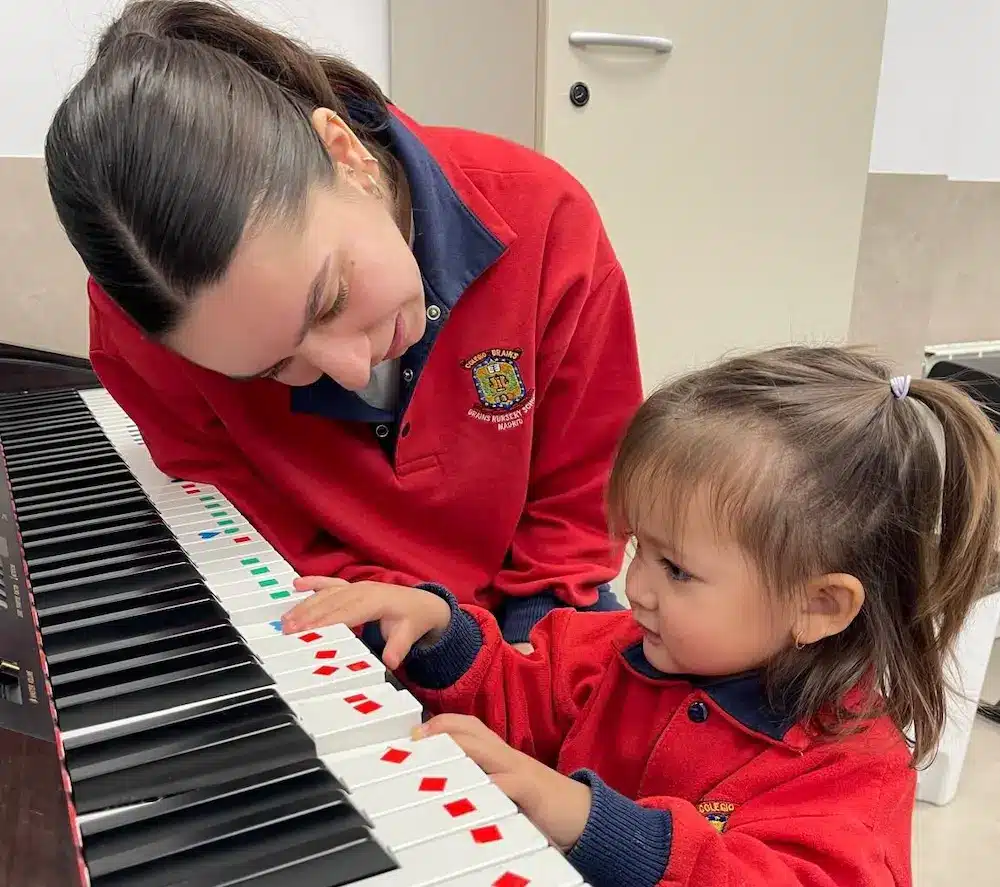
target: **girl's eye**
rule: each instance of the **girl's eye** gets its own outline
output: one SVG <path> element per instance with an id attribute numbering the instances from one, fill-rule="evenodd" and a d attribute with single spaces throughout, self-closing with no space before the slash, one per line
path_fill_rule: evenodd
<path id="1" fill-rule="evenodd" d="M 666 558 L 662 558 L 661 563 L 672 580 L 679 582 L 688 582 L 694 577 L 685 571 L 675 563 Z"/>
<path id="2" fill-rule="evenodd" d="M 348 289 L 345 281 L 341 280 L 338 287 L 338 294 L 331 306 L 320 316 L 315 321 L 315 325 L 321 325 L 332 320 L 342 313 L 346 305 L 348 294 Z"/>

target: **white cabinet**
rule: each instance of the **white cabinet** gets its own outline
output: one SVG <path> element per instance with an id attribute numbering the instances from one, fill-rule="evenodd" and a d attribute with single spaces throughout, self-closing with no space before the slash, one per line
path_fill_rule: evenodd
<path id="1" fill-rule="evenodd" d="M 391 96 L 403 109 L 424 123 L 465 126 L 506 136 L 547 153 L 574 173 L 594 196 L 628 276 L 635 308 L 646 387 L 669 374 L 732 350 L 790 341 L 842 341 L 847 333 L 868 167 L 886 11 L 886 0 L 760 0 L 754 3 L 701 0 L 395 0 L 391 4 Z M 589 100 L 579 107 L 569 97 L 575 83 L 586 84 Z M 605 39 L 580 45 L 579 32 L 596 32 Z"/>

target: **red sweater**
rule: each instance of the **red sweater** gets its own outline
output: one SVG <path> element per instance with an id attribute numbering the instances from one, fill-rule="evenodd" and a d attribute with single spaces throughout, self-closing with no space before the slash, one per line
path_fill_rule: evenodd
<path id="1" fill-rule="evenodd" d="M 904 739 L 888 719 L 873 722 L 862 732 L 831 741 L 817 739 L 767 706 L 757 675 L 710 679 L 666 675 L 655 671 L 642 654 L 641 634 L 628 613 L 552 612 L 530 634 L 536 652 L 526 657 L 502 642 L 494 617 L 479 608 L 461 608 L 452 599 L 452 623 L 439 644 L 410 653 L 401 676 L 432 710 L 476 715 L 514 747 L 592 786 L 593 802 L 585 832 L 567 857 L 593 887 L 663 887 L 735 885 L 747 887 L 905 887 L 911 885 L 910 846 L 916 779 Z M 378 625 L 365 627 L 365 638 L 378 649 Z"/>
<path id="2" fill-rule="evenodd" d="M 299 572 L 407 584 L 434 581 L 451 587 L 460 600 L 503 611 L 505 635 L 523 641 L 538 618 L 558 603 L 594 607 L 599 591 L 620 569 L 623 551 L 609 540 L 603 503 L 604 486 L 618 439 L 642 398 L 632 314 L 626 282 L 594 205 L 579 183 L 546 157 L 491 136 L 452 129 L 421 127 L 396 111 L 383 132 L 387 144 L 405 168 L 413 195 L 414 253 L 423 274 L 428 311 L 427 335 L 403 357 L 399 409 L 382 412 L 325 378 L 310 387 L 290 388 L 271 380 L 237 381 L 199 368 L 144 337 L 99 287 L 90 282 L 91 361 L 104 386 L 139 426 L 154 461 L 169 476 L 215 484 Z"/>

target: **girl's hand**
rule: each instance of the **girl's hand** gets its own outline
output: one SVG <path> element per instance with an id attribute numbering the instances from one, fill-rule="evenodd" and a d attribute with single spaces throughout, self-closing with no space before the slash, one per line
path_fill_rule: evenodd
<path id="1" fill-rule="evenodd" d="M 418 738 L 447 732 L 463 750 L 551 841 L 564 852 L 572 848 L 583 832 L 590 814 L 592 792 L 588 786 L 563 775 L 508 745 L 477 718 L 444 713 L 431 719 L 416 729 Z"/>
<path id="2" fill-rule="evenodd" d="M 352 628 L 377 620 L 386 643 L 382 658 L 385 666 L 391 670 L 398 668 L 415 643 L 430 644 L 438 640 L 450 623 L 451 613 L 448 603 L 437 595 L 422 589 L 371 582 L 350 583 L 336 578 L 310 576 L 296 579 L 294 585 L 297 591 L 314 591 L 312 595 L 286 612 L 282 618 L 284 633 L 295 633 L 311 628 L 342 623 Z"/>

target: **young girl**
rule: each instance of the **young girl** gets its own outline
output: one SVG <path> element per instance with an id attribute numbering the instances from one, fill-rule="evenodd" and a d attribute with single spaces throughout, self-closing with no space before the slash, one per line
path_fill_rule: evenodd
<path id="1" fill-rule="evenodd" d="M 910 831 L 917 765 L 933 755 L 946 716 L 945 664 L 959 628 L 990 579 L 998 536 L 1000 468 L 993 427 L 962 392 L 940 381 L 889 378 L 883 364 L 850 350 L 783 348 L 723 362 L 666 385 L 642 406 L 627 432 L 610 479 L 610 506 L 615 525 L 638 543 L 625 586 L 630 613 L 553 612 L 534 628 L 530 658 L 506 646 L 490 613 L 458 604 L 445 589 L 428 584 L 423 595 L 389 586 L 351 586 L 312 577 L 298 583 L 318 592 L 287 615 L 288 629 L 309 627 L 313 610 L 360 625 L 432 710 L 451 712 L 425 723 L 421 733 L 449 732 L 551 839 L 594 887 L 739 884 L 757 887 L 910 885 Z M 935 440 L 935 423 L 944 431 L 944 469 Z"/>

